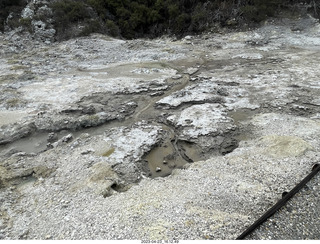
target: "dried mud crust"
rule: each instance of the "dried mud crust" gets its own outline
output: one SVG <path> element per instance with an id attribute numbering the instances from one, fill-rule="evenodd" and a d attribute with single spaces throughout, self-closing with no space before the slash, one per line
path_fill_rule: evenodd
<path id="1" fill-rule="evenodd" d="M 241 231 L 275 202 L 280 194 L 292 187 L 319 158 L 320 139 L 319 84 L 319 73 L 320 25 L 311 18 L 280 22 L 270 21 L 261 28 L 246 32 L 189 36 L 180 40 L 162 39 L 122 41 L 99 35 L 48 45 L 34 44 L 15 33 L 9 36 L 1 36 L 2 48 L 0 70 L 0 118 L 6 118 L 0 121 L 0 201 L 2 205 L 0 220 L 0 238 L 7 239 L 234 239 Z M 293 237 L 317 237 L 319 226 L 315 224 L 314 229 Z M 263 230 L 254 236 L 263 239 L 280 237 L 281 230 L 270 237 Z M 311 192 L 306 198 L 315 201 L 315 194 Z M 298 218 L 311 218 L 308 214 Z M 293 27 L 299 25 L 299 33 Z M 310 187 L 317 187 L 315 182 Z"/>

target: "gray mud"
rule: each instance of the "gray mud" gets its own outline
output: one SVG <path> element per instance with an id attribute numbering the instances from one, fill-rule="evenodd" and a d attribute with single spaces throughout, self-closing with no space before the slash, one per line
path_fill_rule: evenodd
<path id="1" fill-rule="evenodd" d="M 8 35 L 0 35 L 1 52 L 0 73 L 0 239 L 130 239 L 161 240 L 184 239 L 234 239 L 247 226 L 274 203 L 280 193 L 292 187 L 319 158 L 320 105 L 319 94 L 320 24 L 308 15 L 298 19 L 270 20 L 261 27 L 252 31 L 188 36 L 178 41 L 165 37 L 154 40 L 139 40 L 123 41 L 97 34 L 50 45 L 34 42 L 14 31 Z M 263 232 L 256 235 L 261 239 L 271 239 Z M 317 233 L 298 238 L 320 238 Z"/>

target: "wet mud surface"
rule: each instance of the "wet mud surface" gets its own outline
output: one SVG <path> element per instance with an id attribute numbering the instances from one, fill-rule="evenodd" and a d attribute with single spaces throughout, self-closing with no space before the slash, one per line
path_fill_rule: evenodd
<path id="1" fill-rule="evenodd" d="M 1 151 L 5 156 L 15 152 L 38 153 L 50 149 L 52 143 L 72 132 L 78 136 L 87 132 L 91 135 L 100 135 L 105 130 L 122 126 L 129 127 L 140 121 L 147 121 L 163 127 L 165 132 L 161 143 L 157 145 L 141 159 L 148 165 L 148 172 L 143 172 L 151 177 L 166 176 L 175 168 L 180 168 L 189 163 L 207 159 L 213 155 L 230 153 L 238 146 L 238 142 L 250 136 L 248 120 L 255 114 L 276 111 L 304 116 L 318 116 L 319 101 L 316 100 L 317 89 L 312 89 L 312 86 L 295 80 L 299 74 L 299 69 L 294 73 L 290 70 L 293 62 L 301 53 L 305 59 L 316 56 L 317 52 L 294 47 L 281 49 L 278 43 L 260 42 L 271 37 L 263 37 L 260 33 L 254 35 L 263 40 L 251 41 L 250 35 L 240 34 L 238 40 L 223 36 L 213 39 L 206 37 L 203 41 L 196 37 L 169 44 L 167 39 L 154 44 L 142 40 L 139 45 L 110 39 L 106 41 L 97 36 L 95 42 L 101 42 L 95 50 L 85 49 L 84 53 L 67 58 L 58 52 L 53 56 L 57 59 L 53 62 L 47 61 L 45 67 L 56 70 L 58 62 L 66 63 L 65 72 L 61 71 L 56 81 L 47 73 L 42 72 L 29 65 L 18 67 L 12 64 L 21 63 L 20 57 L 33 60 L 51 52 L 67 48 L 71 54 L 81 47 L 76 43 L 90 44 L 89 39 L 48 47 L 34 55 L 34 50 L 16 54 L 13 58 L 8 57 L 8 64 L 12 65 L 10 75 L 19 79 L 21 72 L 34 72 L 35 78 L 17 84 L 5 83 L 8 75 L 2 77 L 4 83 L 2 97 L 6 110 L 0 111 L 4 128 L 13 124 L 12 132 L 5 129 L 1 140 Z M 101 50 L 105 42 L 108 46 L 108 41 L 122 48 L 127 48 L 125 61 L 132 59 L 138 51 L 141 56 L 144 51 L 147 62 L 136 61 L 132 63 L 112 62 L 106 65 L 95 60 L 91 64 L 87 59 L 98 57 L 104 63 Z M 157 52 L 165 43 L 164 53 L 169 52 L 168 60 L 148 61 L 155 58 L 148 48 Z M 203 48 L 209 48 L 212 52 L 205 52 Z M 56 86 L 63 87 L 61 91 L 55 89 Z M 80 61 L 73 69 L 76 60 Z M 9 93 L 6 89 L 13 89 Z M 238 46 L 242 48 L 239 53 Z M 54 58 L 49 55 L 48 59 Z"/>
<path id="2" fill-rule="evenodd" d="M 154 50 L 160 50 L 162 42 L 166 44 L 165 52 L 171 53 L 171 60 L 125 63 L 96 64 L 84 61 L 92 57 L 92 51 L 86 48 L 76 68 L 72 67 L 79 56 L 76 55 L 70 59 L 65 59 L 57 52 L 55 62 L 48 61 L 46 67 L 55 70 L 60 59 L 67 63 L 66 72 L 59 71 L 58 84 L 50 75 L 35 71 L 37 78 L 17 85 L 3 84 L 3 88 L 8 89 L 12 86 L 18 86 L 8 93 L 5 89 L 2 95 L 7 110 L 1 110 L 4 127 L 24 118 L 26 126 L 16 123 L 11 131 L 3 130 L 1 143 L 2 151 L 7 155 L 14 152 L 39 153 L 51 148 L 51 144 L 69 133 L 80 135 L 88 128 L 89 135 L 97 135 L 105 130 L 122 126 L 131 126 L 138 121 L 147 121 L 163 127 L 165 132 L 160 145 L 156 145 L 142 160 L 148 165 L 149 172 L 143 172 L 152 177 L 169 175 L 173 168 L 182 167 L 186 164 L 207 159 L 213 155 L 230 153 L 237 147 L 238 141 L 250 137 L 247 125 L 242 125 L 255 114 L 278 110 L 285 113 L 307 116 L 318 115 L 319 102 L 315 99 L 317 91 L 306 83 L 295 81 L 298 72 L 292 74 L 289 63 L 302 53 L 307 58 L 318 54 L 316 52 L 294 47 L 283 49 L 276 45 L 254 45 L 249 42 L 250 36 L 244 36 L 238 41 L 229 38 L 229 42 L 223 38 L 214 40 L 207 39 L 201 41 L 195 37 L 183 42 L 169 44 L 166 40 L 153 44 Z M 68 45 L 62 44 L 46 48 L 44 53 L 39 51 L 38 56 L 65 48 L 72 52 L 80 47 L 70 41 Z M 130 47 L 143 54 L 143 47 L 149 47 L 151 42 L 142 42 L 138 45 L 130 45 L 126 52 L 130 61 Z M 15 62 L 9 58 L 8 64 L 20 63 L 19 58 L 36 59 L 27 52 L 15 54 Z M 110 44 L 115 43 L 123 48 L 129 43 L 110 39 Z M 35 70 L 33 66 L 25 66 L 18 68 L 24 72 Z M 102 60 L 99 47 L 93 53 Z M 204 52 L 203 47 L 210 47 L 212 52 Z M 146 59 L 155 57 L 146 52 Z M 56 85 L 63 87 L 61 91 L 55 89 Z M 178 51 L 177 46 L 184 51 L 178 55 Z M 237 49 L 237 45 L 242 47 L 242 53 Z M 81 44 L 91 43 L 84 39 Z M 3 97 L 12 93 L 12 98 Z M 12 70 L 18 69 L 13 64 Z M 97 36 L 95 42 L 102 38 Z M 286 86 L 280 86 L 284 81 Z M 16 72 L 9 74 L 13 77 Z M 7 76 L 3 76 L 4 82 Z"/>
<path id="3" fill-rule="evenodd" d="M 195 172 L 202 167 L 216 167 L 222 171 L 220 163 L 230 159 L 226 167 L 233 167 L 232 158 L 244 159 L 243 168 L 254 161 L 245 161 L 256 154 L 275 158 L 299 157 L 319 147 L 320 143 L 313 132 L 319 125 L 320 113 L 319 88 L 320 26 L 313 18 L 308 18 L 302 32 L 291 31 L 290 27 L 300 20 L 289 20 L 285 23 L 268 22 L 260 28 L 253 31 L 191 36 L 178 40 L 163 38 L 155 40 L 142 40 L 122 41 L 99 35 L 48 45 L 42 44 L 31 44 L 14 33 L 9 37 L 1 35 L 0 94 L 0 188 L 4 195 L 14 191 L 6 211 L 16 211 L 14 193 L 27 202 L 26 192 L 37 195 L 45 183 L 56 194 L 91 196 L 113 199 L 136 189 L 150 180 L 166 182 L 181 176 L 178 172 Z M 21 239 L 36 237 L 30 228 L 27 233 L 10 227 L 17 218 L 13 216 L 1 222 L 9 237 Z M 215 180 L 234 179 L 238 177 L 209 170 L 204 178 L 217 174 Z M 226 187 L 236 191 L 244 189 L 247 184 L 233 185 L 227 180 Z M 295 128 L 295 122 L 299 130 L 292 132 L 285 128 Z M 62 202 L 62 206 L 69 206 L 69 202 Z M 50 204 L 57 200 L 51 199 Z"/>

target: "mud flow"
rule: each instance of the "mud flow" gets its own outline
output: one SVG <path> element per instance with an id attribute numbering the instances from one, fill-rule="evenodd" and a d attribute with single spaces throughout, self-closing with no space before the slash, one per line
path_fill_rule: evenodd
<path id="1" fill-rule="evenodd" d="M 225 134 L 215 141 L 216 134 L 211 135 L 210 133 L 203 135 L 201 140 L 213 140 L 212 145 L 206 146 L 200 143 L 197 138 L 183 138 L 181 129 L 178 124 L 170 124 L 167 119 L 171 115 L 179 115 L 187 108 L 195 104 L 204 104 L 224 100 L 219 98 L 198 100 L 188 89 L 198 80 L 199 69 L 205 62 L 200 58 L 175 60 L 167 63 L 151 62 L 126 65 L 123 64 L 105 69 L 97 69 L 93 70 L 85 69 L 77 70 L 79 76 L 87 77 L 95 75 L 96 79 L 110 78 L 115 79 L 121 74 L 129 79 L 139 78 L 144 80 L 137 82 L 137 88 L 130 90 L 117 90 L 114 94 L 110 92 L 97 92 L 84 96 L 79 99 L 67 109 L 62 110 L 56 117 L 59 121 L 56 127 L 50 126 L 55 130 L 29 133 L 26 137 L 19 139 L 5 145 L 0 145 L 1 156 L 9 156 L 19 152 L 30 154 L 39 154 L 50 149 L 67 135 L 72 134 L 72 140 L 77 140 L 83 134 L 87 134 L 92 137 L 101 136 L 107 131 L 123 127 L 130 129 L 134 124 L 144 121 L 161 127 L 164 132 L 159 143 L 154 144 L 151 150 L 146 152 L 141 159 L 143 166 L 137 168 L 144 174 L 152 178 L 169 176 L 174 169 L 181 169 L 194 162 L 205 160 L 216 154 L 227 154 L 236 148 L 234 143 L 225 142 L 229 135 Z M 171 96 L 183 100 L 186 95 L 186 101 L 177 106 L 166 105 L 162 106 L 156 103 Z M 186 129 L 196 130 L 207 125 L 192 125 L 192 118 L 186 118 L 187 124 Z M 99 113 L 107 113 L 111 118 L 99 121 Z M 158 77 L 168 70 L 172 73 L 169 77 L 162 80 Z M 100 156 L 109 157 L 116 149 L 109 151 Z M 244 116 L 242 112 L 234 113 L 234 118 Z M 78 122 L 85 116 L 86 122 L 79 126 Z M 62 129 L 58 126 L 65 126 L 65 122 L 71 129 Z M 219 87 L 218 95 L 223 94 Z M 116 138 L 120 140 L 126 140 L 124 134 L 124 138 Z M 206 66 L 211 62 L 206 61 Z M 62 120 L 69 121 L 74 120 L 67 123 Z M 188 98 L 189 93 L 192 97 Z"/>

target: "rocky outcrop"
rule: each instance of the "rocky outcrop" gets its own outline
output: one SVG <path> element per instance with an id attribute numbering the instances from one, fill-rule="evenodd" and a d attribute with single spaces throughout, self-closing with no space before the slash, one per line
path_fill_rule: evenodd
<path id="1" fill-rule="evenodd" d="M 167 118 L 168 123 L 172 124 L 175 128 L 178 140 L 188 142 L 195 143 L 201 147 L 203 153 L 207 152 L 214 153 L 219 153 L 225 154 L 230 152 L 238 146 L 238 143 L 236 139 L 231 139 L 236 133 L 237 127 L 234 123 L 234 120 L 227 115 L 226 110 L 221 104 L 206 104 L 208 103 L 200 105 L 193 105 L 181 111 L 180 115 L 172 115 Z"/>
<path id="2" fill-rule="evenodd" d="M 9 15 L 8 19 L 13 18 L 15 19 L 10 22 L 14 21 L 18 23 L 14 24 L 7 23 L 7 31 L 12 30 L 18 27 L 20 28 L 20 31 L 26 31 L 31 33 L 34 39 L 49 44 L 53 42 L 55 38 L 56 31 L 53 26 L 53 22 L 54 22 L 52 9 L 49 7 L 50 1 L 42 0 L 30 0 L 26 5 L 24 9 L 19 13 L 15 13 L 16 17 L 11 17 Z"/>

